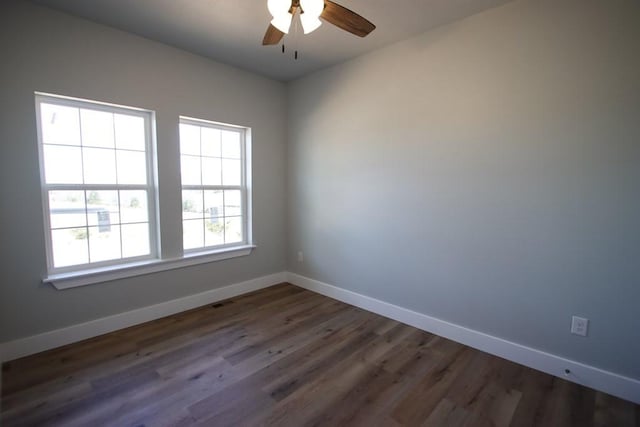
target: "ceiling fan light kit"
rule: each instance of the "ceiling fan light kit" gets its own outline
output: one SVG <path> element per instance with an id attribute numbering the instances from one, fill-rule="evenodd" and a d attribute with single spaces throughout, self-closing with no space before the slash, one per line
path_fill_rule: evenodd
<path id="1" fill-rule="evenodd" d="M 300 21 L 303 28 L 304 34 L 309 34 L 321 26 L 322 22 L 319 17 L 341 29 L 360 37 L 365 37 L 376 28 L 372 23 L 358 14 L 330 0 L 267 0 L 267 5 L 269 12 L 273 18 L 263 38 L 263 45 L 277 45 L 289 31 L 293 17 L 300 8 Z"/>

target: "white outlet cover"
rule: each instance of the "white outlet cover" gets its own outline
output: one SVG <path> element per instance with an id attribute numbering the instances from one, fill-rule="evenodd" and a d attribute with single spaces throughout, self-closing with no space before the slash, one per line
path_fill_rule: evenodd
<path id="1" fill-rule="evenodd" d="M 572 316 L 571 333 L 582 336 L 587 336 L 589 319 L 576 316 Z"/>

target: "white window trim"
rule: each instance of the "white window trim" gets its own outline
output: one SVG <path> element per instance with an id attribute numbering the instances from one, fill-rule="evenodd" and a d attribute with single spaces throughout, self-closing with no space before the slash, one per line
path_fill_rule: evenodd
<path id="1" fill-rule="evenodd" d="M 59 290 L 123 279 L 202 264 L 249 255 L 256 246 L 251 244 L 195 254 L 185 254 L 182 258 L 164 259 L 158 259 L 87 270 L 64 273 L 50 275 L 43 279 L 43 283 L 52 285 Z"/>

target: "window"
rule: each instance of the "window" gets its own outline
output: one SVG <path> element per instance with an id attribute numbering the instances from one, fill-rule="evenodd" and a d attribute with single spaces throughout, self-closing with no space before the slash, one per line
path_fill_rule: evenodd
<path id="1" fill-rule="evenodd" d="M 36 92 L 35 97 L 48 272 L 44 281 L 62 289 L 248 255 L 255 246 L 251 244 L 250 141 L 251 132 L 249 128 L 181 117 L 179 123 L 180 155 L 173 160 L 182 167 L 182 242 L 169 241 L 161 255 L 159 241 L 163 231 L 160 224 L 156 173 L 163 174 L 155 167 L 154 115 L 152 111 Z M 174 206 L 174 211 L 168 213 L 167 227 L 180 227 L 179 206 Z"/>
<path id="2" fill-rule="evenodd" d="M 50 273 L 77 271 L 153 258 L 157 257 L 155 197 L 151 143 L 152 113 L 148 111 L 36 93 L 36 103 L 42 184 L 42 193 L 45 216 L 48 268 Z"/>
<path id="3" fill-rule="evenodd" d="M 186 253 L 213 249 L 246 245 L 249 241 L 247 172 L 250 168 L 247 163 L 247 129 L 240 127 L 187 118 L 180 118 L 180 140 L 182 195 L 183 246 Z"/>

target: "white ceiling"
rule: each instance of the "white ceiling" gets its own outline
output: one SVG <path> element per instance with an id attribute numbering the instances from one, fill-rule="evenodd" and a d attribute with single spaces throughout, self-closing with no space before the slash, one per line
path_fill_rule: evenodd
<path id="1" fill-rule="evenodd" d="M 378 48 L 505 3 L 512 0 L 335 0 L 340 4 L 360 14 L 378 26 L 367 38 L 360 38 L 343 31 L 325 22 L 319 29 L 308 35 L 290 33 L 283 39 L 288 51 L 282 55 L 281 46 L 262 47 L 261 42 L 270 19 L 265 0 L 36 0 L 32 1 L 41 4 L 155 40 L 272 78 L 284 81 L 291 80 Z M 293 59 L 294 47 L 300 52 L 298 60 Z"/>

